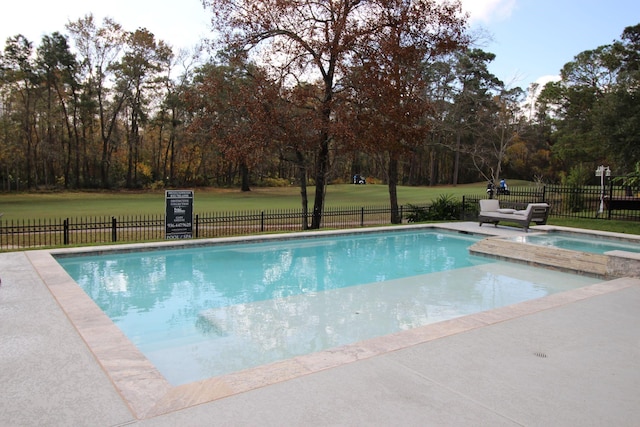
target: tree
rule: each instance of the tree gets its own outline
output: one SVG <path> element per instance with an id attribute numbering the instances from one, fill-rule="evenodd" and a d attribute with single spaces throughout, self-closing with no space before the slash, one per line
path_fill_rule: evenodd
<path id="1" fill-rule="evenodd" d="M 612 90 L 606 95 L 601 107 L 597 112 L 597 125 L 601 135 L 605 135 L 605 148 L 622 172 L 633 172 L 640 162 L 640 104 L 638 100 L 640 96 L 640 24 L 624 28 L 620 41 L 616 41 L 612 46 L 608 60 L 610 66 L 616 70 L 616 83 Z"/>
<path id="2" fill-rule="evenodd" d="M 196 114 L 189 126 L 190 134 L 203 136 L 207 144 L 211 145 L 225 162 L 238 168 L 240 174 L 242 191 L 250 191 L 249 173 L 251 169 L 265 159 L 265 152 L 275 133 L 273 114 L 278 104 L 278 91 L 262 70 L 254 65 L 232 61 L 228 64 L 207 64 L 197 70 L 195 84 L 188 93 L 186 99 L 190 109 Z"/>
<path id="3" fill-rule="evenodd" d="M 8 39 L 4 51 L 2 66 L 2 81 L 4 86 L 8 86 L 11 93 L 11 100 L 9 104 L 15 103 L 14 111 L 19 123 L 19 131 L 15 133 L 18 141 L 17 149 L 23 153 L 20 160 L 24 160 L 24 171 L 19 170 L 21 165 L 16 165 L 15 174 L 17 181 L 22 175 L 26 180 L 27 189 L 31 187 L 38 179 L 34 179 L 35 165 L 37 161 L 37 145 L 39 141 L 36 129 L 37 124 L 36 113 L 36 103 L 40 95 L 39 78 L 33 58 L 33 44 L 22 35 L 18 35 Z"/>
<path id="4" fill-rule="evenodd" d="M 177 179 L 176 174 L 179 160 L 180 149 L 185 143 L 185 124 L 187 120 L 187 111 L 184 95 L 193 76 L 193 69 L 200 58 L 200 48 L 190 51 L 181 49 L 175 57 L 167 59 L 163 64 L 166 75 L 164 82 L 162 101 L 152 123 L 153 127 L 156 131 L 157 148 L 154 150 L 152 172 L 154 181 L 162 180 L 165 185 L 177 185 Z M 182 68 L 181 73 L 176 79 L 171 76 L 178 66 Z M 164 136 L 168 128 L 168 139 Z"/>
<path id="5" fill-rule="evenodd" d="M 640 25 L 625 28 L 620 41 L 581 52 L 562 68 L 560 82 L 547 84 L 541 92 L 537 102 L 539 122 L 548 124 L 554 159 L 560 162 L 561 168 L 566 171 L 584 165 L 608 164 L 621 173 L 629 172 L 640 157 L 640 118 L 640 104 L 637 100 L 638 92 L 640 37 Z"/>
<path id="6" fill-rule="evenodd" d="M 378 18 L 381 27 L 379 31 L 370 35 L 369 43 L 361 48 L 358 67 L 354 68 L 350 76 L 350 84 L 354 89 L 355 104 L 359 104 L 357 113 L 360 143 L 372 155 L 382 155 L 385 160 L 391 208 L 391 223 L 401 223 L 401 218 L 398 207 L 397 191 L 399 164 L 403 156 L 410 154 L 423 142 L 423 135 L 429 131 L 428 115 L 432 109 L 432 101 L 426 97 L 428 82 L 425 63 L 464 45 L 467 40 L 463 35 L 464 19 L 455 8 L 439 7 L 427 2 L 388 1 L 381 3 Z"/>
<path id="7" fill-rule="evenodd" d="M 123 58 L 115 68 L 116 76 L 116 88 L 121 98 L 125 101 L 127 116 L 125 122 L 127 126 L 127 134 L 126 138 L 128 150 L 127 163 L 126 186 L 130 188 L 139 186 L 138 173 L 138 166 L 140 162 L 140 147 L 142 143 L 142 136 L 139 128 L 148 121 L 149 99 L 145 97 L 146 93 L 162 86 L 164 80 L 159 74 L 164 69 L 163 64 L 170 60 L 173 54 L 170 48 L 162 41 L 156 41 L 154 35 L 146 29 L 142 28 L 128 34 L 126 48 Z"/>
<path id="8" fill-rule="evenodd" d="M 488 70 L 489 63 L 495 59 L 495 55 L 478 49 L 472 49 L 457 54 L 455 58 L 455 73 L 457 81 L 453 88 L 452 113 L 447 118 L 449 129 L 453 129 L 454 139 L 450 143 L 455 155 L 453 174 L 453 183 L 457 185 L 460 166 L 460 155 L 465 154 L 470 158 L 474 169 L 478 171 L 485 180 L 497 180 L 496 171 L 491 165 L 494 158 L 493 153 L 489 150 L 484 142 L 492 143 L 491 137 L 486 138 L 486 131 L 492 128 L 495 123 L 493 119 L 498 110 L 495 95 L 503 90 L 503 83 Z"/>
<path id="9" fill-rule="evenodd" d="M 281 76 L 294 82 L 310 78 L 318 78 L 322 87 L 322 94 L 318 103 L 316 112 L 319 118 L 318 139 L 316 153 L 315 183 L 316 187 L 311 228 L 319 228 L 321 221 L 332 149 L 336 149 L 332 126 L 335 112 L 335 95 L 339 88 L 339 82 L 369 42 L 372 36 L 379 33 L 384 26 L 379 19 L 386 9 L 392 9 L 402 2 L 390 6 L 388 2 L 353 0 L 323 1 L 303 0 L 234 1 L 230 0 L 205 0 L 202 2 L 213 10 L 213 28 L 222 34 L 224 42 L 241 51 L 261 48 L 264 54 L 261 58 Z M 459 3 L 437 6 L 435 1 L 424 0 L 415 2 L 414 12 L 421 9 L 432 10 L 441 7 L 452 12 L 459 10 Z"/>
<path id="10" fill-rule="evenodd" d="M 416 153 L 423 156 L 417 160 L 427 165 L 426 174 L 423 179 L 430 185 L 435 185 L 439 183 L 452 183 L 456 185 L 459 179 L 460 140 L 459 136 L 462 132 L 457 123 L 456 110 L 453 100 L 456 92 L 457 82 L 455 71 L 455 59 L 461 52 L 455 52 L 427 66 L 424 71 L 429 83 L 425 96 L 431 100 L 432 111 L 429 118 L 430 126 L 430 132 L 425 135 L 425 142 L 421 150 Z M 452 150 L 452 135 L 454 135 L 455 144 Z"/>
<path id="11" fill-rule="evenodd" d="M 302 226 L 305 230 L 309 228 L 308 219 L 308 210 L 307 175 L 312 166 L 309 160 L 313 158 L 314 148 L 318 139 L 318 134 L 322 128 L 322 118 L 316 114 L 322 88 L 315 85 L 299 85 L 283 93 L 284 102 L 279 110 L 279 130 L 278 147 L 280 151 L 280 158 L 294 164 L 297 172 L 297 179 L 300 186 L 301 204 L 303 216 Z"/>
<path id="12" fill-rule="evenodd" d="M 472 156 L 475 165 L 483 164 L 487 166 L 490 173 L 490 177 L 495 183 L 499 180 L 507 157 L 508 151 L 521 136 L 525 121 L 521 108 L 523 100 L 523 91 L 519 88 L 503 90 L 493 97 L 494 108 L 485 109 L 481 116 L 480 121 L 485 125 L 480 127 L 478 142 Z M 477 169 L 482 172 L 487 171 L 478 165 Z"/>
<path id="13" fill-rule="evenodd" d="M 566 171 L 583 164 L 598 164 L 609 157 L 606 149 L 609 131 L 603 130 L 607 126 L 598 127 L 598 121 L 610 116 L 610 108 L 604 106 L 612 101 L 611 94 L 616 90 L 617 70 L 618 66 L 610 46 L 606 45 L 579 53 L 572 61 L 565 64 L 561 71 L 561 81 L 549 83 L 543 88 L 538 99 L 538 111 L 546 113 L 553 127 L 551 138 L 553 156 L 560 164 L 562 170 Z"/>
<path id="14" fill-rule="evenodd" d="M 37 50 L 37 64 L 43 77 L 47 92 L 47 108 L 48 112 L 47 129 L 47 138 L 50 145 L 49 151 L 52 161 L 51 172 L 61 165 L 55 165 L 54 159 L 62 159 L 64 186 L 69 188 L 71 171 L 75 170 L 74 185 L 77 189 L 80 185 L 80 137 L 78 112 L 80 105 L 80 87 L 77 77 L 78 64 L 74 55 L 70 50 L 66 37 L 57 32 L 50 35 L 45 35 L 40 46 Z M 53 134 L 53 128 L 59 126 L 67 131 L 66 141 L 62 140 L 59 148 L 53 145 L 57 138 Z M 54 121 L 54 109 L 62 114 L 61 123 Z M 54 156 L 59 150 L 63 151 L 60 156 Z M 54 103 L 53 96 L 57 102 Z"/>
<path id="15" fill-rule="evenodd" d="M 115 138 L 118 116 L 121 111 L 125 98 L 125 93 L 113 91 L 115 77 L 114 72 L 121 56 L 125 41 L 125 33 L 120 25 L 109 18 L 105 18 L 101 27 L 97 27 L 92 15 L 88 15 L 83 18 L 68 24 L 67 28 L 78 51 L 78 60 L 81 65 L 81 81 L 84 89 L 82 94 L 83 110 L 83 124 L 86 129 L 91 129 L 96 115 L 98 121 L 100 146 L 100 180 L 102 187 L 107 188 L 111 186 L 110 169 L 112 165 L 112 155 L 120 142 Z"/>
<path id="16" fill-rule="evenodd" d="M 331 131 L 331 122 L 337 77 L 364 34 L 372 32 L 376 27 L 371 3 L 351 0 L 327 1 L 318 2 L 310 0 L 296 1 L 269 0 L 258 2 L 252 1 L 206 0 L 202 3 L 212 8 L 214 29 L 223 35 L 223 40 L 233 48 L 244 51 L 260 47 L 264 48 L 263 60 L 285 78 L 289 77 L 297 81 L 308 75 L 319 76 L 324 87 L 317 113 L 322 120 L 318 135 L 315 178 L 316 189 L 311 228 L 319 228 L 323 211 L 326 180 L 329 167 L 332 138 Z"/>

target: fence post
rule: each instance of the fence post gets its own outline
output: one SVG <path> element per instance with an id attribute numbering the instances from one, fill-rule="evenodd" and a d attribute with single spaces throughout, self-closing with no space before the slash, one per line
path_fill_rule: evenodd
<path id="1" fill-rule="evenodd" d="M 63 221 L 63 243 L 64 245 L 68 245 L 69 243 L 69 220 L 68 218 Z"/>
<path id="2" fill-rule="evenodd" d="M 197 213 L 195 216 L 195 238 L 198 238 L 199 236 L 199 216 Z"/>
<path id="3" fill-rule="evenodd" d="M 364 207 L 361 207 L 361 217 L 360 226 L 363 227 L 364 225 Z"/>
<path id="4" fill-rule="evenodd" d="M 459 219 L 463 220 L 466 220 L 466 200 L 464 194 L 462 197 L 462 201 L 461 218 Z"/>
<path id="5" fill-rule="evenodd" d="M 546 185 L 543 185 L 542 198 L 542 203 L 546 203 Z"/>
<path id="6" fill-rule="evenodd" d="M 609 183 L 609 198 L 608 209 L 607 219 L 611 220 L 612 212 L 612 208 L 613 202 L 612 204 L 613 196 L 613 182 L 610 178 Z"/>
<path id="7" fill-rule="evenodd" d="M 261 232 L 264 232 L 264 211 L 261 211 Z"/>
<path id="8" fill-rule="evenodd" d="M 117 221 L 115 217 L 112 217 L 112 225 L 111 223 L 112 229 L 112 242 L 116 242 L 117 240 Z"/>

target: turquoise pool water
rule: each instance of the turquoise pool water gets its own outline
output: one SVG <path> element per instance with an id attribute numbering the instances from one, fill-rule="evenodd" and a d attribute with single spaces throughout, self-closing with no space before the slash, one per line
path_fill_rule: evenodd
<path id="1" fill-rule="evenodd" d="M 522 236 L 511 238 L 515 241 L 570 250 L 600 254 L 610 251 L 617 250 L 640 253 L 640 244 L 623 240 L 597 236 L 579 235 L 557 231 L 553 231 L 545 234 Z"/>
<path id="2" fill-rule="evenodd" d="M 367 233 L 174 249 L 59 258 L 58 262 L 110 318 L 174 386 L 421 326 L 427 324 L 515 303 L 590 284 L 597 280 L 470 256 L 467 248 L 478 239 L 468 235 L 430 230 Z"/>

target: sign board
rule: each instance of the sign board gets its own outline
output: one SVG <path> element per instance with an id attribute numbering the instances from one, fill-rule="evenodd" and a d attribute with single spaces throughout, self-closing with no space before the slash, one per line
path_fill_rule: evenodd
<path id="1" fill-rule="evenodd" d="M 193 237 L 193 203 L 194 195 L 193 190 L 165 190 L 165 196 L 166 206 L 165 221 L 166 239 L 184 239 Z"/>

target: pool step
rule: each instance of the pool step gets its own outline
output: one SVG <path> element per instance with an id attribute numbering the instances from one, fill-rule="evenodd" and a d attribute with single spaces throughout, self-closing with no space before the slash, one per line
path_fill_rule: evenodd
<path id="1" fill-rule="evenodd" d="M 498 238 L 488 238 L 474 244 L 469 249 L 472 254 L 488 256 L 508 260 L 523 262 L 532 265 L 550 267 L 566 271 L 571 271 L 580 273 L 585 272 L 589 274 L 605 277 L 607 273 L 607 257 L 603 255 L 579 252 L 550 247 L 510 241 Z"/>
<path id="2" fill-rule="evenodd" d="M 491 257 L 501 259 L 520 262 L 532 265 L 604 278 L 629 277 L 640 277 L 640 257 L 631 256 L 631 252 L 615 251 L 599 254 L 576 251 L 526 243 L 510 241 L 499 237 L 483 239 L 469 247 L 470 254 Z"/>

